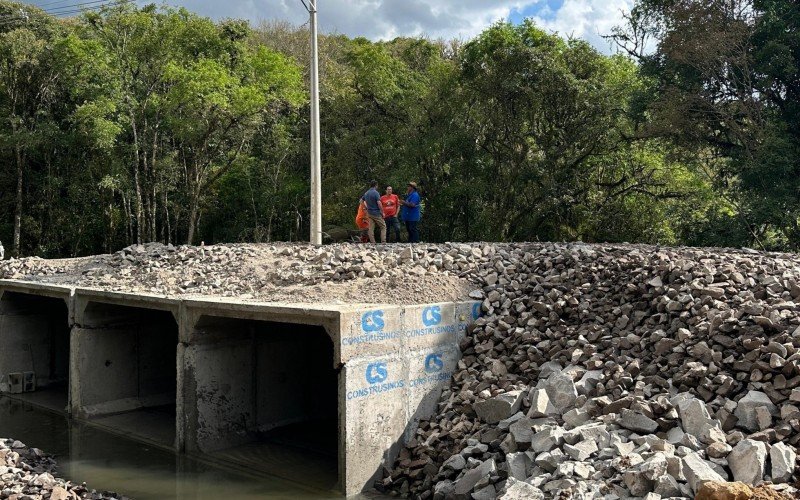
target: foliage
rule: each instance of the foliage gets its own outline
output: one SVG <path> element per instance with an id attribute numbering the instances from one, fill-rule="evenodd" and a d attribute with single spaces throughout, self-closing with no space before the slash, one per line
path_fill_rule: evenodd
<path id="1" fill-rule="evenodd" d="M 800 4 L 785 0 L 735 0 L 691 1 L 639 0 L 629 19 L 629 26 L 617 34 L 617 40 L 641 61 L 642 71 L 655 82 L 655 91 L 647 108 L 650 119 L 647 130 L 650 136 L 669 137 L 677 148 L 690 151 L 697 157 L 703 158 L 719 198 L 726 200 L 729 209 L 707 218 L 708 228 L 698 228 L 690 241 L 704 243 L 723 243 L 754 245 L 766 248 L 797 250 L 800 245 L 800 161 L 798 155 L 800 144 L 800 31 Z M 652 36 L 658 44 L 652 53 L 641 52 L 643 36 Z M 702 233 L 710 234 L 711 240 L 704 240 Z"/>
<path id="2" fill-rule="evenodd" d="M 383 42 L 325 34 L 320 39 L 324 230 L 341 236 L 351 229 L 357 201 L 373 177 L 402 195 L 409 180 L 419 182 L 425 205 L 421 231 L 427 240 L 569 240 L 731 245 L 761 244 L 794 248 L 798 242 L 797 105 L 797 7 L 777 0 L 755 0 L 751 10 L 733 11 L 745 1 L 677 2 L 641 0 L 631 14 L 630 29 L 616 34 L 631 56 L 600 54 L 583 40 L 565 39 L 537 28 L 532 22 L 495 24 L 466 44 L 405 37 Z M 140 241 L 188 242 L 303 240 L 308 233 L 308 31 L 278 22 L 254 27 L 240 20 L 213 22 L 182 9 L 122 4 L 61 21 L 29 6 L 0 0 L 0 28 L 0 158 L 3 162 L 0 239 L 19 237 L 19 253 L 61 256 L 110 251 Z M 655 53 L 640 51 L 643 34 L 659 40 Z"/>

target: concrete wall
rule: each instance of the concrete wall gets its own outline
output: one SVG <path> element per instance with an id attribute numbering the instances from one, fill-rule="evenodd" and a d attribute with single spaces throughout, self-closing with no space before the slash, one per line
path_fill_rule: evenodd
<path id="1" fill-rule="evenodd" d="M 116 414 L 144 408 L 175 404 L 176 398 L 178 326 L 173 315 L 167 311 L 98 302 L 98 297 L 78 300 L 81 307 L 72 331 L 71 369 L 72 375 L 72 411 L 77 417 L 86 418 Z"/>
<path id="2" fill-rule="evenodd" d="M 247 443 L 253 439 L 251 432 L 255 427 L 255 385 L 253 381 L 253 344 L 250 338 L 220 343 L 189 345 L 184 352 L 184 374 L 191 379 L 191 386 L 184 386 L 181 417 L 184 421 L 185 429 L 184 435 L 186 451 L 207 453 Z"/>
<path id="3" fill-rule="evenodd" d="M 467 326 L 479 316 L 479 302 L 430 304 L 419 306 L 272 304 L 244 303 L 229 299 L 182 299 L 78 289 L 67 292 L 71 330 L 70 381 L 73 414 L 80 419 L 172 402 L 176 405 L 176 449 L 190 453 L 209 453 L 251 442 L 275 427 L 325 417 L 338 419 L 338 466 L 341 491 L 349 496 L 371 488 L 383 465 L 391 463 L 404 443 L 413 436 L 419 420 L 435 414 L 441 390 L 449 381 L 460 356 L 458 343 Z M 0 374 L 12 365 L 9 356 L 3 356 L 21 338 L 31 338 L 45 326 L 37 320 L 7 321 L 15 309 L 0 302 Z M 0 279 L 0 292 L 25 290 L 40 294 L 47 286 Z"/>
<path id="4" fill-rule="evenodd" d="M 193 380 L 190 391 L 183 392 L 187 431 L 186 450 L 194 452 L 211 452 L 240 445 L 257 439 L 259 433 L 290 424 L 316 420 L 332 409 L 332 417 L 336 418 L 337 388 L 337 375 L 333 365 L 333 344 L 323 328 L 313 326 L 202 316 L 193 337 L 195 341 L 186 347 L 183 354 L 184 374 L 192 374 Z"/>
<path id="5" fill-rule="evenodd" d="M 7 374 L 14 372 L 35 372 L 38 387 L 46 387 L 55 383 L 67 382 L 68 376 L 69 342 L 69 315 L 68 306 L 69 294 L 54 297 L 23 293 L 5 289 L 0 297 L 0 385 L 0 392 L 8 391 Z"/>

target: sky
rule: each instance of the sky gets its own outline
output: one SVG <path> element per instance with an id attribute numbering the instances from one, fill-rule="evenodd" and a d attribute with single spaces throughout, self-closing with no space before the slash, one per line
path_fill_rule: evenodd
<path id="1" fill-rule="evenodd" d="M 504 19 L 517 23 L 526 17 L 533 18 L 539 26 L 562 35 L 583 38 L 605 53 L 612 49 L 602 35 L 609 33 L 613 27 L 622 23 L 622 12 L 629 10 L 634 0 L 317 0 L 318 4 L 320 29 L 325 32 L 335 32 L 353 36 L 364 36 L 374 40 L 391 39 L 397 36 L 427 36 L 433 38 L 471 38 L 496 21 Z M 244 18 L 255 22 L 276 19 L 301 24 L 307 20 L 307 14 L 300 0 L 165 0 L 168 5 L 183 6 L 194 12 L 217 19 L 226 18 Z M 72 5 L 80 4 L 88 0 L 29 0 L 29 2 L 56 11 Z M 139 4 L 151 2 L 143 0 Z"/>

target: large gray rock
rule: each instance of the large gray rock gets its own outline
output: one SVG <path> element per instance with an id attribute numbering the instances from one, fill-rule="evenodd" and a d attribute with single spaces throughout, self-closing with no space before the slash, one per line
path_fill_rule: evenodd
<path id="1" fill-rule="evenodd" d="M 473 403 L 473 408 L 480 419 L 485 422 L 491 424 L 497 423 L 515 414 L 519 408 L 522 402 L 522 391 L 518 390 L 514 390 L 477 403 Z"/>
<path id="2" fill-rule="evenodd" d="M 534 388 L 529 393 L 530 408 L 528 412 L 527 416 L 531 418 L 539 418 L 559 414 L 559 412 L 551 402 L 546 390 L 542 388 Z"/>
<path id="3" fill-rule="evenodd" d="M 582 462 L 586 460 L 596 452 L 599 450 L 597 444 L 593 439 L 582 441 L 574 445 L 564 444 L 563 447 L 564 452 L 578 462 Z"/>
<path id="4" fill-rule="evenodd" d="M 725 443 L 726 437 L 719 422 L 711 418 L 704 402 L 697 398 L 687 393 L 682 393 L 675 397 L 671 401 L 676 407 L 681 420 L 682 427 L 685 432 L 698 438 L 701 442 L 709 445 L 716 443 Z"/>
<path id="5" fill-rule="evenodd" d="M 534 433 L 532 427 L 533 422 L 528 418 L 522 418 L 511 424 L 509 430 L 514 439 L 515 443 L 519 444 L 526 443 L 530 443 Z"/>
<path id="6" fill-rule="evenodd" d="M 477 483 L 478 484 L 484 478 L 497 471 L 496 464 L 494 459 L 488 459 L 476 467 L 468 471 L 460 478 L 455 481 L 454 486 L 454 493 L 457 495 L 465 495 L 471 492 Z"/>
<path id="7" fill-rule="evenodd" d="M 762 481 L 766 470 L 767 448 L 766 444 L 760 441 L 749 439 L 744 439 L 736 445 L 729 454 L 727 458 L 734 480 L 753 485 L 757 484 Z"/>
<path id="8" fill-rule="evenodd" d="M 531 460 L 527 454 L 523 452 L 518 452 L 514 453 L 506 454 L 506 462 L 508 470 L 508 474 L 510 478 L 514 478 L 522 481 L 526 479 L 532 463 Z"/>
<path id="9" fill-rule="evenodd" d="M 498 496 L 498 500 L 544 500 L 544 493 L 538 488 L 526 482 L 518 480 L 514 478 L 509 478 L 506 484 L 505 490 Z"/>
<path id="10" fill-rule="evenodd" d="M 624 473 L 624 479 L 625 483 L 632 495 L 639 497 L 643 497 L 654 490 L 657 480 L 666 474 L 667 470 L 667 461 L 665 455 L 658 453 L 644 462 L 629 469 Z"/>
<path id="11" fill-rule="evenodd" d="M 654 432 L 658 429 L 658 424 L 647 416 L 632 410 L 625 409 L 617 420 L 617 423 L 623 428 L 642 434 L 650 434 Z"/>
<path id="12" fill-rule="evenodd" d="M 557 448 L 551 451 L 541 453 L 536 456 L 534 462 L 537 466 L 546 471 L 551 472 L 555 471 L 559 464 L 565 461 L 568 457 L 559 449 Z"/>
<path id="13" fill-rule="evenodd" d="M 559 427 L 548 427 L 534 434 L 531 443 L 531 449 L 535 452 L 539 453 L 549 451 L 563 444 L 564 440 L 563 436 L 565 432 L 563 428 Z"/>
<path id="14" fill-rule="evenodd" d="M 462 470 L 466 467 L 466 459 L 460 454 L 456 454 L 447 459 L 441 467 L 440 472 L 446 473 L 451 472 L 458 472 Z"/>
<path id="15" fill-rule="evenodd" d="M 738 419 L 738 426 L 753 432 L 760 430 L 757 408 L 764 407 L 773 415 L 777 413 L 777 409 L 769 397 L 765 393 L 757 391 L 749 391 L 738 403 L 734 414 Z"/>
<path id="16" fill-rule="evenodd" d="M 794 449 L 784 443 L 775 443 L 771 448 L 769 453 L 771 465 L 771 473 L 772 481 L 776 483 L 781 482 L 787 482 L 790 480 L 795 468 L 796 458 L 796 453 Z"/>
<path id="17" fill-rule="evenodd" d="M 551 374 L 544 384 L 544 388 L 552 404 L 560 413 L 564 413 L 573 407 L 578 396 L 577 389 L 571 375 L 565 372 L 559 372 Z"/>
<path id="18" fill-rule="evenodd" d="M 696 453 L 688 453 L 683 459 L 683 465 L 682 472 L 693 493 L 697 493 L 701 484 L 706 481 L 716 481 L 723 482 L 728 480 L 713 469 L 710 463 L 704 460 Z"/>

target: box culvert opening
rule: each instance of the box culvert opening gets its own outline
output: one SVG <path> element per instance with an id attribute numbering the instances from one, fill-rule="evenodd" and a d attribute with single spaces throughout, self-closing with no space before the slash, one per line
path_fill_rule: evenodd
<path id="1" fill-rule="evenodd" d="M 334 366 L 333 343 L 324 328 L 320 326 L 202 316 L 196 327 L 198 340 L 191 362 L 194 373 L 197 416 L 195 433 L 197 450 L 220 460 L 324 489 L 335 488 L 338 478 L 339 422 L 338 393 L 338 371 Z"/>
<path id="2" fill-rule="evenodd" d="M 69 362 L 70 346 L 70 331 L 68 307 L 64 299 L 17 292 L 5 291 L 0 300 L 0 391 L 53 410 L 66 411 L 68 404 Z"/>
<path id="3" fill-rule="evenodd" d="M 75 325 L 73 365 L 79 375 L 73 379 L 73 408 L 76 414 L 108 429 L 171 448 L 175 447 L 178 325 L 171 312 L 146 308 L 94 302 L 88 302 L 84 314 L 83 325 Z"/>

